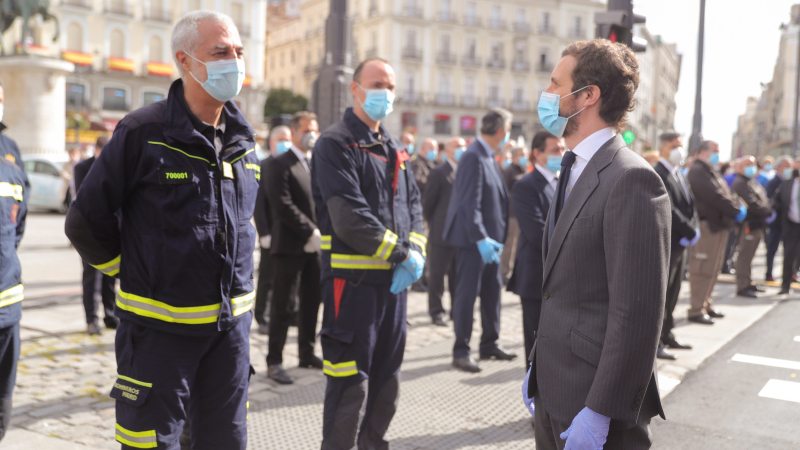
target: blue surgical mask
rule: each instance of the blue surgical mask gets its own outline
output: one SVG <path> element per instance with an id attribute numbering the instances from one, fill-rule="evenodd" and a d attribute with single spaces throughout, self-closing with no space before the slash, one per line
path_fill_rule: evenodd
<path id="1" fill-rule="evenodd" d="M 554 155 L 548 155 L 546 166 L 547 169 L 554 173 L 560 171 L 562 161 L 563 157 Z"/>
<path id="2" fill-rule="evenodd" d="M 685 168 L 680 169 L 681 173 L 685 176 L 687 176 L 689 172 L 689 168 L 687 167 L 683 167 Z"/>
<path id="3" fill-rule="evenodd" d="M 437 158 L 438 154 L 438 151 L 436 150 L 429 150 L 426 155 L 426 159 L 431 162 L 435 162 Z"/>
<path id="4" fill-rule="evenodd" d="M 278 141 L 276 145 L 276 149 L 275 149 L 278 155 L 280 155 L 291 149 L 292 145 L 292 141 Z"/>
<path id="5" fill-rule="evenodd" d="M 466 150 L 466 147 L 460 147 L 455 149 L 454 156 L 455 161 L 457 162 L 459 161 Z"/>
<path id="6" fill-rule="evenodd" d="M 585 108 L 580 110 L 568 117 L 561 117 L 559 114 L 561 96 L 557 94 L 542 92 L 538 105 L 539 120 L 546 130 L 558 138 L 561 138 L 566 127 L 568 120 L 584 110 Z M 563 97 L 564 98 L 568 97 L 589 87 L 586 86 Z"/>
<path id="7" fill-rule="evenodd" d="M 503 140 L 499 143 L 498 147 L 501 148 L 510 140 L 510 132 L 511 131 L 507 132 Z"/>
<path id="8" fill-rule="evenodd" d="M 519 166 L 523 168 L 527 168 L 528 164 L 528 159 L 526 156 L 522 156 L 519 160 Z"/>
<path id="9" fill-rule="evenodd" d="M 710 156 L 709 163 L 713 166 L 717 166 L 715 165 L 719 164 L 719 154 L 717 153 L 712 153 Z"/>
<path id="10" fill-rule="evenodd" d="M 763 170 L 767 172 L 772 171 L 773 167 L 772 164 L 766 164 L 765 166 L 764 164 Z"/>
<path id="11" fill-rule="evenodd" d="M 410 144 L 406 144 L 406 150 L 409 155 L 412 155 L 414 151 L 414 144 L 412 143 L 408 143 Z"/>
<path id="12" fill-rule="evenodd" d="M 395 98 L 395 94 L 387 89 L 364 89 L 361 85 L 357 83 L 360 88 L 366 92 L 366 100 L 362 103 L 362 107 L 366 114 L 374 121 L 379 121 L 389 115 L 393 110 L 393 102 Z"/>
<path id="13" fill-rule="evenodd" d="M 507 159 L 503 161 L 503 168 L 506 168 L 510 166 L 512 162 L 510 159 Z"/>
<path id="14" fill-rule="evenodd" d="M 754 177 L 756 175 L 757 171 L 757 167 L 755 165 L 752 165 L 745 167 L 744 172 L 745 177 L 750 178 Z"/>
<path id="15" fill-rule="evenodd" d="M 236 58 L 232 59 L 203 62 L 191 55 L 188 55 L 202 64 L 206 66 L 207 78 L 206 82 L 201 82 L 190 72 L 191 75 L 212 97 L 221 102 L 225 102 L 238 95 L 241 90 L 245 77 L 245 65 L 243 59 Z"/>
<path id="16" fill-rule="evenodd" d="M 783 170 L 783 174 L 782 174 L 784 179 L 790 179 L 792 176 L 792 168 L 787 168 Z"/>
<path id="17" fill-rule="evenodd" d="M 443 163 L 447 162 L 448 158 L 446 153 L 444 152 L 443 152 L 439 155 L 440 157 L 439 159 L 441 163 Z"/>

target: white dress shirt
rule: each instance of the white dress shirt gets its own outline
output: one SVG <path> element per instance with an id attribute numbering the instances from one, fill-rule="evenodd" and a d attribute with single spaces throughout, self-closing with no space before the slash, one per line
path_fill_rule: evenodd
<path id="1" fill-rule="evenodd" d="M 306 153 L 297 147 L 296 145 L 292 145 L 291 149 L 298 159 L 302 162 L 305 169 L 310 172 L 308 161 Z"/>
<path id="2" fill-rule="evenodd" d="M 791 194 L 791 199 L 789 207 L 788 215 L 788 219 L 795 223 L 800 223 L 800 205 L 798 205 L 798 193 L 800 186 L 800 179 L 794 177 Z"/>
<path id="3" fill-rule="evenodd" d="M 675 179 L 679 182 L 683 189 L 687 200 L 691 205 L 691 198 L 689 188 L 684 177 L 679 172 L 678 167 L 673 167 L 670 162 L 663 158 L 660 158 L 660 162 L 664 165 Z"/>
<path id="4" fill-rule="evenodd" d="M 572 168 L 570 173 L 565 196 L 565 201 L 588 163 L 602 145 L 611 139 L 616 135 L 616 130 L 612 127 L 608 127 L 600 130 L 594 133 L 585 139 L 572 150 L 576 156 L 576 160 Z"/>
<path id="5" fill-rule="evenodd" d="M 545 167 L 535 163 L 535 167 L 545 178 L 554 191 L 557 189 L 557 185 L 558 181 L 557 175 Z"/>

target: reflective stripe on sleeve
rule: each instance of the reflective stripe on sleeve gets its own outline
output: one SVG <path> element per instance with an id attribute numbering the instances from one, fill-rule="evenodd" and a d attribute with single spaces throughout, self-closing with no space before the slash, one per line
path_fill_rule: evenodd
<path id="1" fill-rule="evenodd" d="M 398 236 L 390 230 L 386 229 L 383 240 L 381 244 L 378 248 L 373 257 L 385 261 L 389 258 L 397 242 Z"/>
<path id="2" fill-rule="evenodd" d="M 17 185 L 11 184 L 7 182 L 0 182 L 0 197 L 12 197 L 19 202 L 23 201 L 23 189 L 21 185 Z"/>
<path id="3" fill-rule="evenodd" d="M 23 300 L 23 286 L 24 285 L 20 284 L 16 286 L 1 292 L 0 293 L 0 308 L 19 302 Z"/>
<path id="4" fill-rule="evenodd" d="M 421 252 L 423 256 L 426 256 L 426 252 L 427 238 L 423 235 L 419 233 L 414 232 L 410 232 L 409 237 L 409 241 L 414 244 L 415 244 L 421 248 Z"/>
<path id="5" fill-rule="evenodd" d="M 237 297 L 232 298 L 233 314 L 234 316 L 238 316 L 247 312 L 251 310 L 254 304 L 255 296 L 255 292 L 251 292 L 243 296 Z"/>
<path id="6" fill-rule="evenodd" d="M 321 238 L 321 249 L 324 250 L 331 250 L 331 235 L 322 235 Z"/>
<path id="7" fill-rule="evenodd" d="M 136 448 L 156 448 L 157 444 L 156 431 L 152 430 L 140 432 L 133 432 L 124 428 L 117 423 L 116 426 L 116 440 L 121 443 Z"/>
<path id="8" fill-rule="evenodd" d="M 98 265 L 91 266 L 103 272 L 106 275 L 110 276 L 114 276 L 118 274 L 120 266 L 121 258 L 121 254 L 112 260 L 106 263 Z"/>
<path id="9" fill-rule="evenodd" d="M 330 262 L 332 268 L 347 269 L 381 270 L 387 270 L 392 268 L 392 263 L 386 262 L 377 258 L 363 255 L 332 254 Z"/>
<path id="10" fill-rule="evenodd" d="M 355 361 L 344 362 L 337 364 L 332 364 L 329 360 L 324 360 L 323 367 L 323 373 L 330 376 L 337 377 L 345 377 L 354 375 L 358 374 L 357 366 Z"/>
<path id="11" fill-rule="evenodd" d="M 172 323 L 197 324 L 212 323 L 217 321 L 221 307 L 221 303 L 210 305 L 194 307 L 175 307 L 159 301 L 123 292 L 120 288 L 117 295 L 116 304 L 120 309 L 145 317 L 148 317 L 161 320 Z"/>

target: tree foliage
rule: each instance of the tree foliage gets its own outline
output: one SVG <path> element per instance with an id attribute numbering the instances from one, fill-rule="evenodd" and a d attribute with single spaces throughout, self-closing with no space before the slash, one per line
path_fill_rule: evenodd
<path id="1" fill-rule="evenodd" d="M 264 110 L 265 116 L 270 117 L 282 114 L 293 114 L 306 109 L 308 104 L 307 98 L 288 89 L 277 88 L 270 91 L 266 100 Z"/>

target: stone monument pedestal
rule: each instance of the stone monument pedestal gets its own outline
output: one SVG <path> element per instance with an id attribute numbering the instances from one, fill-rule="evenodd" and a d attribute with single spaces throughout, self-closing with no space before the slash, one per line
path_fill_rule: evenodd
<path id="1" fill-rule="evenodd" d="M 4 90 L 4 113 L 2 122 L 8 127 L 3 133 L 17 142 L 22 155 L 39 154 L 65 154 L 66 102 L 66 74 L 74 72 L 74 64 L 66 61 L 30 55 L 0 56 L 0 75 Z"/>

